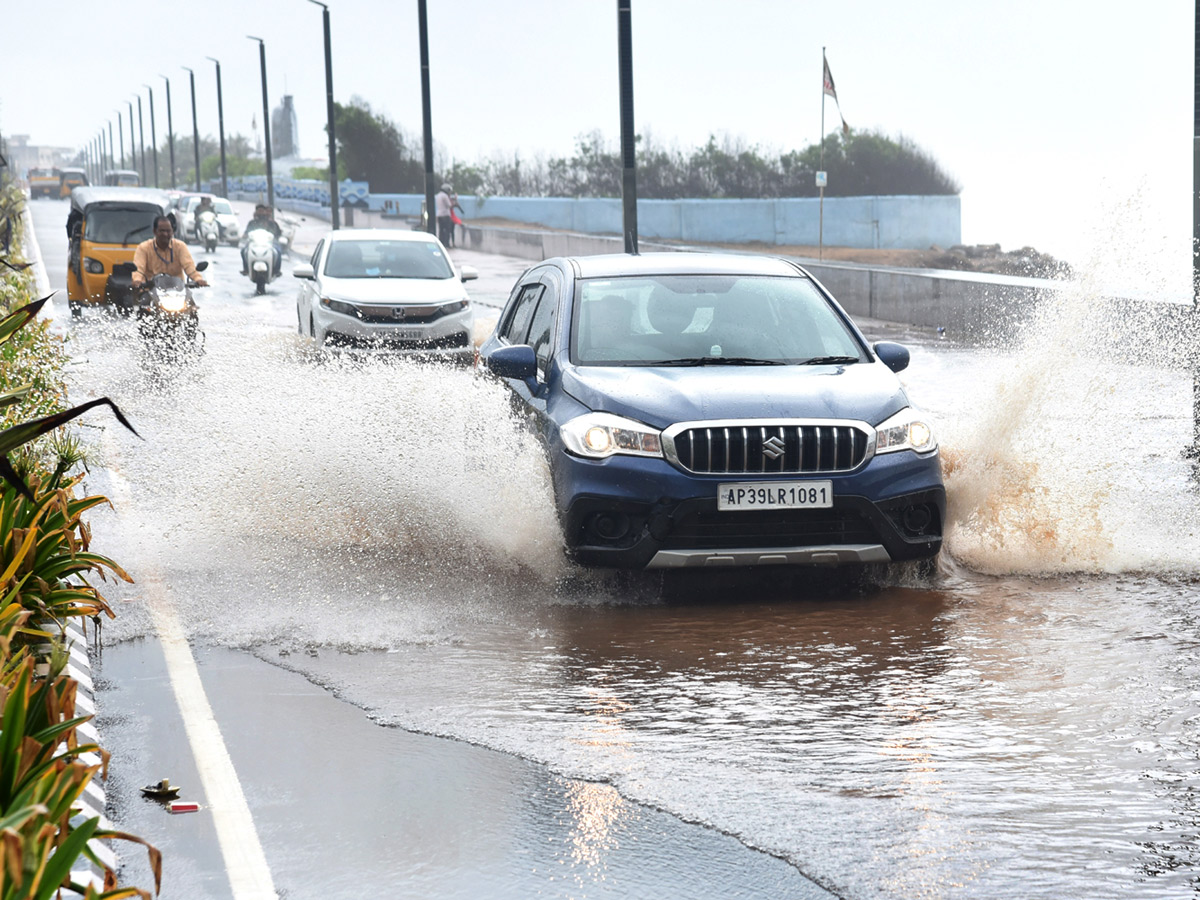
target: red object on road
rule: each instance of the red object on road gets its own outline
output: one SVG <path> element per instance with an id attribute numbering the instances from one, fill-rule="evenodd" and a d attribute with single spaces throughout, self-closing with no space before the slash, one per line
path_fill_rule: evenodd
<path id="1" fill-rule="evenodd" d="M 197 812 L 200 808 L 198 803 L 189 801 L 174 801 L 169 804 L 169 811 L 173 813 Z"/>

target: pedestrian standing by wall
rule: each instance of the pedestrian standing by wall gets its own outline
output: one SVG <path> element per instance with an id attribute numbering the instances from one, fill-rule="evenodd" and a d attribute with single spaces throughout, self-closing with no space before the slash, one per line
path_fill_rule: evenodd
<path id="1" fill-rule="evenodd" d="M 463 224 L 462 215 L 464 211 L 459 202 L 457 193 L 452 190 L 450 194 L 450 209 L 451 225 L 450 232 L 451 242 L 450 247 L 456 246 L 457 238 L 457 227 Z"/>
<path id="2" fill-rule="evenodd" d="M 448 183 L 443 183 L 439 192 L 435 196 L 435 211 L 437 222 L 438 237 L 445 247 L 453 247 L 453 223 L 451 215 L 453 187 Z"/>

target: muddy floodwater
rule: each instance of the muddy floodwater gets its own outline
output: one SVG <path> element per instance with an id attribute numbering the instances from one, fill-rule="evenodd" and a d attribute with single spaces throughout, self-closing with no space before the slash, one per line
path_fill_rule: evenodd
<path id="1" fill-rule="evenodd" d="M 106 429 L 95 443 L 112 475 L 97 467 L 93 489 L 127 483 L 130 506 L 96 522 L 101 551 L 170 573 L 172 598 L 198 645 L 244 650 L 327 689 L 374 723 L 500 750 L 596 788 L 572 796 L 589 881 L 564 896 L 603 896 L 603 871 L 626 816 L 646 805 L 773 855 L 839 898 L 1182 898 L 1200 892 L 1200 529 L 1195 481 L 1180 452 L 1191 438 L 1191 379 L 1181 372 L 1090 359 L 1072 298 L 1007 348 L 914 332 L 912 365 L 902 376 L 914 401 L 935 416 L 945 457 L 951 519 L 939 571 L 933 578 L 898 569 L 869 582 L 812 570 L 718 572 L 667 578 L 582 572 L 562 562 L 539 450 L 510 418 L 502 391 L 466 370 L 317 355 L 295 336 L 290 295 L 209 304 L 207 354 L 186 377 L 150 378 L 120 322 L 80 334 L 77 401 L 94 392 L 118 397 L 147 440 Z M 106 628 L 106 642 L 129 641 L 153 630 L 138 584 L 112 590 L 119 617 Z"/>

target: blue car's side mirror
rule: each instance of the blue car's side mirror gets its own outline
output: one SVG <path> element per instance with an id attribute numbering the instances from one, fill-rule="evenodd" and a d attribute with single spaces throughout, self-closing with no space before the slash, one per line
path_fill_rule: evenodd
<path id="1" fill-rule="evenodd" d="M 486 358 L 485 362 L 490 372 L 501 377 L 521 379 L 525 380 L 535 378 L 537 373 L 537 363 L 535 353 L 532 347 L 528 345 L 514 345 L 497 349 Z"/>
<path id="2" fill-rule="evenodd" d="M 881 341 L 873 344 L 873 349 L 879 360 L 895 373 L 902 371 L 910 364 L 910 353 L 906 347 L 898 343 L 886 341 Z"/>

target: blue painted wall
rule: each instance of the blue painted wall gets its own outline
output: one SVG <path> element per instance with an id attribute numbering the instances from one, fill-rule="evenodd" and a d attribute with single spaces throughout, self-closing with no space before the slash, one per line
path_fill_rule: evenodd
<path id="1" fill-rule="evenodd" d="M 640 200 L 637 207 L 640 238 L 710 243 L 763 243 L 781 245 L 818 245 L 892 249 L 925 249 L 933 245 L 947 247 L 961 243 L 961 210 L 958 196 L 879 196 L 824 199 L 823 209 L 817 198 Z M 621 234 L 623 226 L 622 201 L 618 198 L 531 198 L 459 196 L 465 219 L 498 218 L 588 234 Z M 419 216 L 423 197 L 417 194 L 369 194 L 366 183 L 346 181 L 339 185 L 342 203 L 398 216 Z M 275 198 L 315 208 L 328 205 L 328 184 L 323 182 L 275 180 Z M 230 179 L 230 192 L 266 194 L 265 176 Z"/>

